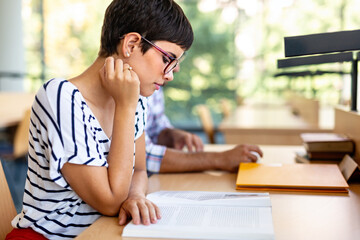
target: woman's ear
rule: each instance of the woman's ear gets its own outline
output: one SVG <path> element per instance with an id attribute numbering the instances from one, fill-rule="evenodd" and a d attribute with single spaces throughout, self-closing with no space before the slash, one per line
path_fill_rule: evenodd
<path id="1" fill-rule="evenodd" d="M 130 57 L 132 53 L 133 53 L 135 48 L 140 46 L 141 40 L 141 36 L 140 34 L 135 32 L 131 32 L 131 33 L 126 34 L 123 40 L 122 48 L 121 51 L 124 57 L 126 58 Z"/>

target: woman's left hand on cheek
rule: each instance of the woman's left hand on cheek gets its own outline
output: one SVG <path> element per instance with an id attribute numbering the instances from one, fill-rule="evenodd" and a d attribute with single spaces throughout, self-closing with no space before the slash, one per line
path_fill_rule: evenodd
<path id="1" fill-rule="evenodd" d="M 137 75 L 127 63 L 125 63 L 120 59 L 114 59 L 113 57 L 109 57 L 105 59 L 104 66 L 100 70 L 100 76 L 104 87 L 114 99 L 118 103 L 125 104 L 123 103 L 128 103 L 132 104 L 136 108 L 139 96 L 140 90 L 140 83 L 139 79 Z"/>

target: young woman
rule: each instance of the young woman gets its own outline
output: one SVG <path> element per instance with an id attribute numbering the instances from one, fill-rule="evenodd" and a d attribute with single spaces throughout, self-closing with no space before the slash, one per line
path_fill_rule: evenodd
<path id="1" fill-rule="evenodd" d="M 145 160 L 145 143 L 143 134 L 146 116 L 146 98 L 166 82 L 173 80 L 173 71 L 177 66 L 185 51 L 189 49 L 193 40 L 193 32 L 190 24 L 180 7 L 173 0 L 114 0 L 106 10 L 101 37 L 101 45 L 98 57 L 88 69 L 78 76 L 68 80 L 56 78 L 49 81 L 42 86 L 37 94 L 32 108 L 29 145 L 28 171 L 22 211 L 12 222 L 14 229 L 6 239 L 13 239 L 27 233 L 35 239 L 69 239 L 75 237 L 102 215 L 119 215 L 119 224 L 125 224 L 130 217 L 135 224 L 154 224 L 161 216 L 158 208 L 145 198 L 147 179 Z"/>

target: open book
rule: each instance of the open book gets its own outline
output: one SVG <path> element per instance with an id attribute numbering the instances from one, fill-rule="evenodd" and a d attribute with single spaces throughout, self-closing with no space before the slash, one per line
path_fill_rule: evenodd
<path id="1" fill-rule="evenodd" d="M 213 192 L 187 191 L 160 191 L 149 194 L 147 198 L 156 204 L 161 209 L 162 217 L 156 224 L 146 225 L 135 225 L 131 222 L 123 229 L 123 237 L 160 238 L 201 239 L 259 239 L 274 239 L 274 233 L 272 220 L 271 201 L 268 193 L 247 193 Z"/>

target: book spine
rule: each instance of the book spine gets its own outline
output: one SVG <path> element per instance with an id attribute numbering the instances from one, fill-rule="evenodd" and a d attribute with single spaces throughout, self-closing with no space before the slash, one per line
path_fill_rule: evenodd
<path id="1" fill-rule="evenodd" d="M 347 154 L 349 153 L 345 152 L 307 152 L 309 159 L 321 159 L 336 160 L 340 160 Z"/>
<path id="2" fill-rule="evenodd" d="M 330 152 L 345 152 L 352 153 L 354 150 L 354 143 L 352 142 L 331 142 L 311 143 L 306 143 L 305 141 L 304 146 L 307 151 L 316 151 L 323 152 L 321 151 Z"/>

